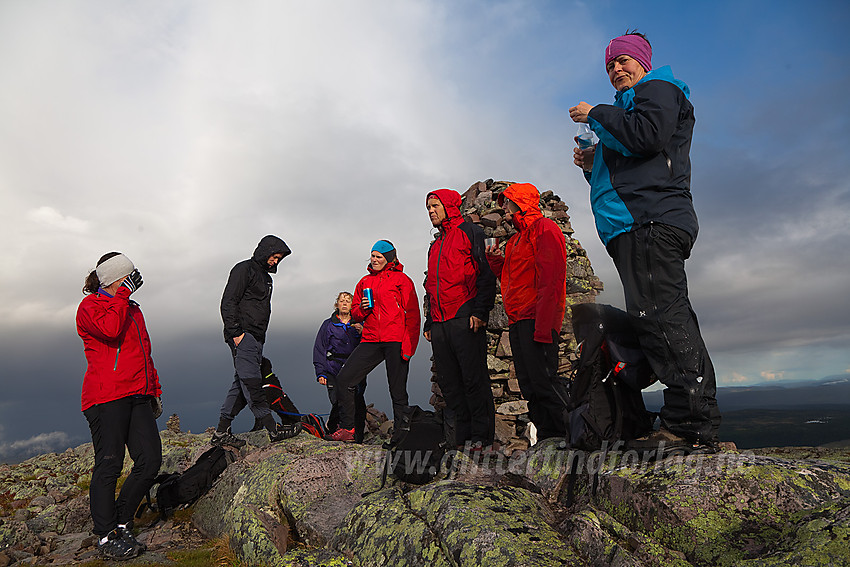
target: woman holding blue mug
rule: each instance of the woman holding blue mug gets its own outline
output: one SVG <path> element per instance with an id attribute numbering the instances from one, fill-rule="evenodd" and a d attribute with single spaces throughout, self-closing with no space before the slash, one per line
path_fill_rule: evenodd
<path id="1" fill-rule="evenodd" d="M 367 275 L 358 282 L 353 296 L 352 321 L 364 323 L 361 342 L 349 356 L 337 377 L 337 397 L 340 419 L 339 428 L 329 436 L 331 440 L 351 442 L 355 440 L 355 394 L 358 386 L 379 363 L 385 362 L 395 421 L 403 416 L 408 406 L 408 397 L 406 386 L 410 359 L 415 352 L 418 342 L 420 323 L 419 303 L 412 280 L 403 271 L 403 265 L 398 261 L 395 246 L 389 240 L 380 240 L 372 247 Z M 371 302 L 364 292 L 367 288 L 371 290 Z"/>

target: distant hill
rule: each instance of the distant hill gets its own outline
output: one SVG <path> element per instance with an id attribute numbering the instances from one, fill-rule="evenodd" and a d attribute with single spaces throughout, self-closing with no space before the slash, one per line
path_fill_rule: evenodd
<path id="1" fill-rule="evenodd" d="M 740 449 L 765 447 L 800 446 L 822 446 L 843 447 L 850 444 L 850 379 L 846 376 L 833 376 L 814 382 L 768 383 L 745 387 L 718 388 L 717 397 L 723 418 L 720 433 L 721 441 L 734 441 Z M 644 399 L 649 410 L 658 411 L 663 403 L 662 391 L 644 392 Z"/>

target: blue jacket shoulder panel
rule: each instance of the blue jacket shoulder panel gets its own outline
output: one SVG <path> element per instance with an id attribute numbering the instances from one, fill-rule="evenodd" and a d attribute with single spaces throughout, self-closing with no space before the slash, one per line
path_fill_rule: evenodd
<path id="1" fill-rule="evenodd" d="M 599 138 L 591 179 L 591 203 L 600 237 L 605 245 L 618 235 L 651 222 L 660 222 L 681 228 L 696 239 L 697 223 L 690 193 L 690 176 L 691 170 L 689 154 L 694 122 L 693 107 L 689 101 L 689 88 L 685 83 L 674 78 L 669 67 L 662 67 L 646 75 L 636 86 L 615 94 L 615 105 L 596 105 L 589 114 L 588 122 Z"/>

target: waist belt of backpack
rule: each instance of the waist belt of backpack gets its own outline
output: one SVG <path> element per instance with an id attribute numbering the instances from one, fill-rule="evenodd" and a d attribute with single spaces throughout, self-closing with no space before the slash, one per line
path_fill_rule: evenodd
<path id="1" fill-rule="evenodd" d="M 381 476 L 381 485 L 375 490 L 366 492 L 361 494 L 361 497 L 365 497 L 383 489 L 385 485 L 391 463 L 393 444 L 384 442 L 383 447 L 386 453 L 386 458 L 384 459 Z"/>
<path id="2" fill-rule="evenodd" d="M 329 360 L 346 360 L 349 356 L 349 354 L 340 354 L 329 351 L 326 354 L 326 358 Z"/>

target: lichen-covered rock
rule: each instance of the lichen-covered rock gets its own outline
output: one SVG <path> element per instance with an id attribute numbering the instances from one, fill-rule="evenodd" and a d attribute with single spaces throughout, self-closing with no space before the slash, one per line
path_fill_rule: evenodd
<path id="1" fill-rule="evenodd" d="M 622 461 L 606 462 L 599 476 L 596 496 L 589 495 L 585 481 L 580 501 L 590 502 L 632 530 L 651 535 L 659 545 L 683 553 L 694 565 L 736 565 L 745 560 L 766 555 L 785 540 L 784 532 L 792 515 L 827 506 L 850 496 L 850 464 L 786 460 L 761 456 L 722 453 L 708 456 L 675 457 L 642 466 L 623 466 Z M 847 521 L 836 514 L 833 519 L 845 530 L 844 535 L 836 534 L 833 539 L 846 540 Z"/>
<path id="2" fill-rule="evenodd" d="M 202 527 L 207 537 L 225 537 L 245 564 L 278 566 L 409 565 L 473 565 L 710 566 L 850 565 L 850 451 L 824 448 L 759 449 L 758 454 L 730 452 L 641 462 L 633 452 L 582 454 L 568 451 L 560 439 L 548 439 L 510 456 L 479 451 L 455 456 L 449 478 L 418 487 L 390 479 L 386 488 L 364 498 L 361 493 L 378 488 L 384 453 L 379 446 L 332 443 L 305 434 L 271 445 L 264 431 L 239 435 L 249 442 L 206 496 L 164 523 L 150 512 L 136 525 L 149 550 L 139 561 L 168 564 L 168 550 L 199 547 L 203 538 L 189 520 Z M 0 564 L 77 564 L 96 558 L 89 515 L 87 481 L 92 462 L 90 444 L 60 454 L 42 455 L 19 464 L 0 466 Z M 208 446 L 209 436 L 171 432 L 161 433 L 168 472 L 183 471 Z M 573 477 L 575 502 L 568 508 L 565 499 Z M 577 473 L 570 477 L 571 463 L 577 464 Z"/>
<path id="3" fill-rule="evenodd" d="M 228 537 L 232 547 L 243 560 L 251 564 L 286 565 L 285 555 L 291 540 L 313 547 L 322 547 L 347 513 L 360 501 L 362 492 L 377 488 L 380 476 L 378 467 L 384 454 L 374 445 L 346 445 L 321 440 L 313 436 L 303 434 L 285 441 L 257 449 L 251 449 L 246 457 L 228 467 L 211 490 L 195 504 L 193 520 L 195 524 L 207 537 Z M 262 443 L 266 433 L 260 432 L 246 436 L 254 446 Z"/>
<path id="4" fill-rule="evenodd" d="M 684 554 L 664 548 L 655 542 L 647 535 L 630 530 L 602 511 L 589 507 L 568 516 L 559 529 L 582 556 L 587 558 L 593 567 L 683 567 L 691 565 L 685 559 Z"/>
<path id="5" fill-rule="evenodd" d="M 767 553 L 760 557 L 741 561 L 741 566 L 769 566 L 782 567 L 790 565 L 827 566 L 850 565 L 850 499 L 846 498 L 814 510 L 807 510 L 793 515 L 787 523 L 780 537 L 776 538 L 776 542 Z"/>
<path id="6" fill-rule="evenodd" d="M 584 563 L 551 525 L 555 518 L 539 496 L 522 489 L 457 483 L 445 480 L 404 493 L 398 489 L 385 490 L 365 500 L 348 515 L 330 544 L 354 559 L 356 565 L 431 566 L 517 566 L 580 565 Z"/>

